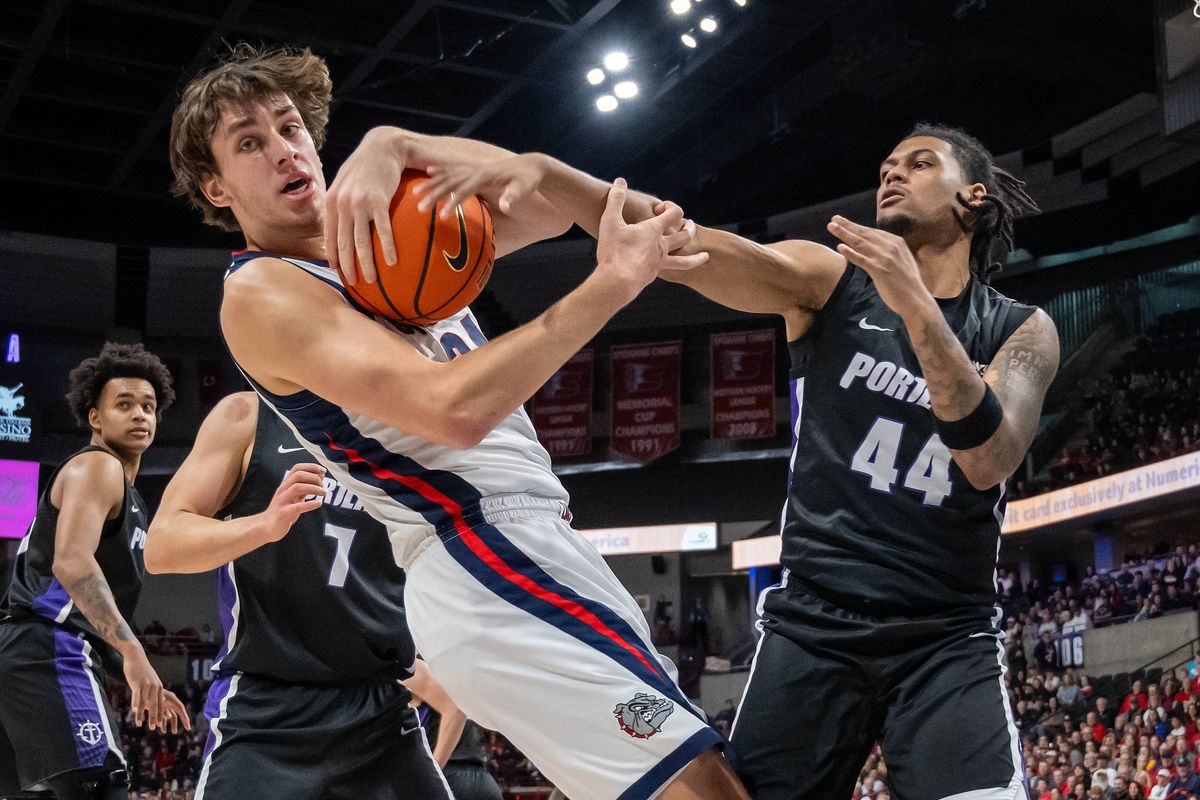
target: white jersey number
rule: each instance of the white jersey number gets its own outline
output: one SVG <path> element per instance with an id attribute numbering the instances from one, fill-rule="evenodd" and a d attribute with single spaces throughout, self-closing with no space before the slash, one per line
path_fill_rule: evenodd
<path id="1" fill-rule="evenodd" d="M 871 489 L 890 494 L 898 476 L 896 462 L 904 427 L 901 422 L 881 417 L 876 420 L 851 460 L 851 470 L 869 476 Z M 929 439 L 904 477 L 903 487 L 923 493 L 923 504 L 939 507 L 952 488 L 949 476 L 950 453 L 935 432 Z"/>
<path id="2" fill-rule="evenodd" d="M 323 535 L 336 539 L 337 546 L 332 565 L 328 585 L 332 587 L 344 587 L 350 568 L 349 555 L 353 540 L 356 534 L 357 530 L 333 525 L 326 523 Z"/>

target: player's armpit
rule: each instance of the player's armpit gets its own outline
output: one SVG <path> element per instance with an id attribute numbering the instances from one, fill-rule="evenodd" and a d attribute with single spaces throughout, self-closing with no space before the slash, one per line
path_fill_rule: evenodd
<path id="1" fill-rule="evenodd" d="M 685 272 L 663 271 L 662 278 L 688 286 L 713 301 L 734 309 L 752 313 L 769 313 L 785 315 L 794 310 L 818 310 L 825 305 L 846 268 L 846 260 L 833 250 L 813 242 L 797 240 L 761 245 L 729 232 L 701 227 L 691 249 L 709 252 L 710 258 L 707 264 Z"/>
<path id="2" fill-rule="evenodd" d="M 1046 313 L 1039 309 L 1016 330 L 1001 347 L 984 374 L 984 379 L 999 400 L 1003 413 L 1002 425 L 989 440 L 979 447 L 966 451 L 953 451 L 956 462 L 977 488 L 988 488 L 1011 476 L 1021 463 L 1038 431 L 1045 395 L 1057 371 L 1060 357 L 1059 339 L 1054 323 Z"/>

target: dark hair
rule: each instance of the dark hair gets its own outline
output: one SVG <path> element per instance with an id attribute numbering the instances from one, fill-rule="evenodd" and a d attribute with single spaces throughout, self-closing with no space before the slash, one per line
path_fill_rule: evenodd
<path id="1" fill-rule="evenodd" d="M 1024 190 L 1025 183 L 994 164 L 993 156 L 980 141 L 961 129 L 934 123 L 920 122 L 903 138 L 926 136 L 939 139 L 949 144 L 969 183 L 982 183 L 988 191 L 978 206 L 972 206 L 960 195 L 958 200 L 968 212 L 960 222 L 965 230 L 974 234 L 970 251 L 970 268 L 973 275 L 984 284 L 989 283 L 992 274 L 1000 271 L 1008 254 L 1014 247 L 1014 219 L 1039 211 L 1037 204 Z"/>
<path id="2" fill-rule="evenodd" d="M 201 185 L 210 176 L 219 173 L 210 143 L 225 107 L 243 105 L 276 95 L 285 95 L 294 103 L 318 151 L 324 144 L 332 96 L 332 84 L 325 61 L 307 49 L 278 48 L 274 49 L 259 48 L 240 42 L 214 66 L 188 83 L 172 116 L 169 157 L 173 173 L 172 194 L 184 198 L 202 213 L 206 223 L 230 232 L 241 230 L 230 208 L 214 206 L 204 194 Z"/>
<path id="3" fill-rule="evenodd" d="M 84 427 L 88 426 L 88 412 L 96 406 L 105 385 L 113 378 L 138 378 L 147 380 L 154 390 L 157 404 L 156 416 L 161 416 L 162 412 L 172 404 L 175 398 L 172 376 L 162 361 L 141 344 L 122 344 L 106 342 L 98 355 L 84 360 L 71 371 L 69 377 L 69 390 L 65 396 L 69 406 L 77 422 Z"/>

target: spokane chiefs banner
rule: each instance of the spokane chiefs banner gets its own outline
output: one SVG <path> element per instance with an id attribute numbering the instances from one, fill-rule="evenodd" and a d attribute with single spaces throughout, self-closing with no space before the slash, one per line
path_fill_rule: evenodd
<path id="1" fill-rule="evenodd" d="M 535 394 L 533 404 L 533 419 L 539 440 L 552 457 L 586 455 L 592 451 L 590 428 L 593 405 L 593 382 L 594 350 L 585 349 L 575 355 Z"/>
<path id="2" fill-rule="evenodd" d="M 775 334 L 772 329 L 712 334 L 710 341 L 711 365 L 711 439 L 740 439 L 768 437 L 775 433 L 774 363 Z"/>
<path id="3" fill-rule="evenodd" d="M 678 448 L 681 442 L 680 425 L 680 381 L 682 345 L 679 341 L 613 347 L 610 354 L 612 374 L 612 450 L 642 462 L 652 461 Z"/>

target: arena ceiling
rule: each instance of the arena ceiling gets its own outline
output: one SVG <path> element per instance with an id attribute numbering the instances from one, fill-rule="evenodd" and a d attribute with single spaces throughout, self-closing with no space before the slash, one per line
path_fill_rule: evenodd
<path id="1" fill-rule="evenodd" d="M 24 0 L 0 5 L 0 227 L 141 245 L 200 245 L 224 242 L 168 194 L 166 143 L 170 115 L 182 83 L 233 41 L 309 46 L 329 60 L 337 99 L 324 159 L 332 172 L 370 126 L 388 122 L 427 132 L 480 137 L 515 150 L 543 150 L 602 176 L 625 175 L 634 184 L 677 199 L 702 221 L 733 222 L 844 195 L 870 186 L 879 161 L 913 122 L 928 118 L 966 126 L 998 153 L 1029 148 L 1141 91 L 1156 91 L 1151 4 L 1138 0 L 1084 3 L 1055 0 L 800 0 L 695 0 L 688 16 L 672 14 L 667 0 L 419 0 L 415 2 L 356 2 L 352 0 Z M 596 90 L 583 76 L 614 48 L 627 51 L 640 94 L 607 115 L 595 109 Z M 699 47 L 685 48 L 679 36 L 709 14 L 719 22 L 715 33 L 695 32 Z"/>

